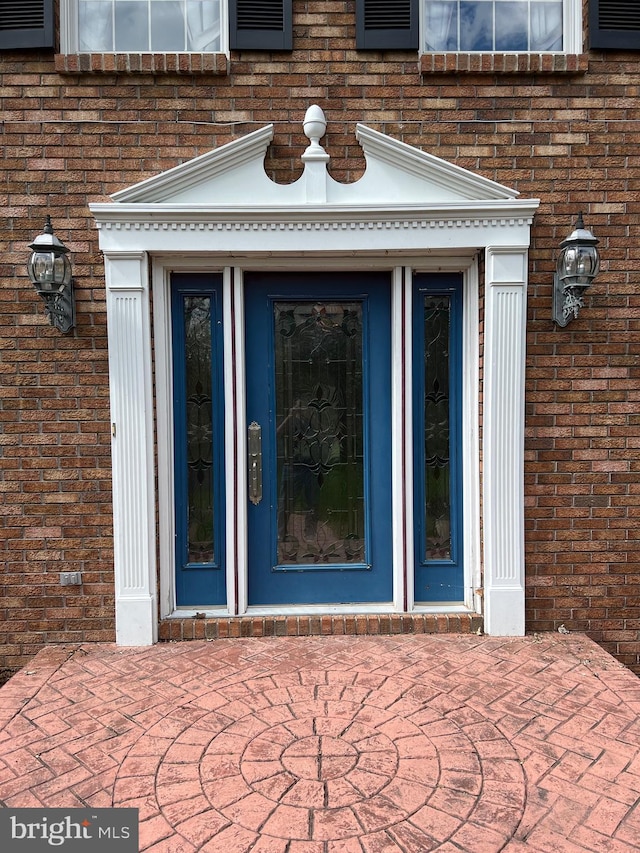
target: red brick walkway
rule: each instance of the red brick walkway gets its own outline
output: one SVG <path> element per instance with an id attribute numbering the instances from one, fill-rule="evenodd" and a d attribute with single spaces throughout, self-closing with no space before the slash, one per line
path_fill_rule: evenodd
<path id="1" fill-rule="evenodd" d="M 546 635 L 519 639 L 421 635 L 365 637 L 294 637 L 182 642 L 141 649 L 121 649 L 105 645 L 48 648 L 0 690 L 0 801 L 7 807 L 137 807 L 140 811 L 141 850 L 157 853 L 414 853 L 580 853 L 629 853 L 640 850 L 640 681 L 590 641 L 580 635 Z"/>

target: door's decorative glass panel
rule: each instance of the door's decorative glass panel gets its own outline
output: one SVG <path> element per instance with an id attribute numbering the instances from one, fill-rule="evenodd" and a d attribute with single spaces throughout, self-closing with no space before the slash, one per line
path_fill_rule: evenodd
<path id="1" fill-rule="evenodd" d="M 184 323 L 186 366 L 185 386 L 186 390 L 186 445 L 188 514 L 187 529 L 188 563 L 213 563 L 215 558 L 214 527 L 213 429 L 212 380 L 211 299 L 207 296 L 187 296 L 184 300 Z"/>
<path id="2" fill-rule="evenodd" d="M 274 306 L 275 411 L 278 488 L 277 529 L 277 564 L 365 563 L 364 463 L 362 303 L 357 301 L 336 301 L 317 303 L 306 301 L 275 301 Z"/>
<path id="3" fill-rule="evenodd" d="M 445 294 L 433 297 L 425 296 L 424 301 L 424 463 L 425 502 L 424 513 L 426 560 L 451 559 L 451 505 L 450 396 L 450 361 L 449 357 L 450 339 L 451 299 Z"/>

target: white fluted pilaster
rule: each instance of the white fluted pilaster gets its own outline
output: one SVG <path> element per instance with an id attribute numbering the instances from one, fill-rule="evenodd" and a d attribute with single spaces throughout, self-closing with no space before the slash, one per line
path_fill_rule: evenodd
<path id="1" fill-rule="evenodd" d="M 157 640 L 155 533 L 153 404 L 151 372 L 151 342 L 149 308 L 148 266 L 146 252 L 105 255 L 107 303 L 112 444 L 115 588 L 116 606 L 116 642 L 120 645 L 149 645 Z"/>
<path id="2" fill-rule="evenodd" d="M 525 630 L 524 611 L 525 576 L 524 549 L 524 416 L 527 249 L 488 249 L 486 253 L 486 272 L 483 410 L 483 498 L 485 630 L 490 635 L 523 635 Z"/>

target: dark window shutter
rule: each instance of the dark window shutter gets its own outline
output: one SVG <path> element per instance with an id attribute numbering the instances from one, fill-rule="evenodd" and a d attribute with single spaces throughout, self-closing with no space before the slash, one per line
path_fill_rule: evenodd
<path id="1" fill-rule="evenodd" d="M 292 51 L 292 0 L 230 0 L 230 48 L 237 50 L 245 50 Z"/>
<path id="2" fill-rule="evenodd" d="M 406 49 L 417 50 L 419 45 L 418 0 L 360 0 L 356 0 L 356 49 Z"/>
<path id="3" fill-rule="evenodd" d="M 635 0 L 590 0 L 589 29 L 589 43 L 592 48 L 613 49 L 623 50 L 627 49 L 640 50 L 640 3 Z"/>
<path id="4" fill-rule="evenodd" d="M 0 0 L 0 49 L 42 48 L 54 46 L 53 6 L 53 0 Z"/>

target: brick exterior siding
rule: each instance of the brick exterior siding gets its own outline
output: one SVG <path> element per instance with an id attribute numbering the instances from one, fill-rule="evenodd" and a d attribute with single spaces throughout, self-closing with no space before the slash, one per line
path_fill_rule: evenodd
<path id="1" fill-rule="evenodd" d="M 274 121 L 276 134 L 265 161 L 268 174 L 277 182 L 291 182 L 301 174 L 302 116 L 312 102 L 324 108 L 329 124 L 323 144 L 331 156 L 330 171 L 338 181 L 354 181 L 364 172 L 364 160 L 353 131 L 360 122 L 542 201 L 532 229 L 528 318 L 525 497 L 528 631 L 581 630 L 640 673 L 640 221 L 640 53 L 592 51 L 567 63 L 568 71 L 539 66 L 516 73 L 506 70 L 446 70 L 453 62 L 431 69 L 412 52 L 355 52 L 354 0 L 294 0 L 294 49 L 291 54 L 233 53 L 229 62 L 183 61 L 145 60 L 128 57 L 60 57 L 49 51 L 7 51 L 0 54 L 1 141 L 0 330 L 0 666 L 20 666 L 46 642 L 113 641 L 113 558 L 110 477 L 110 437 L 104 269 L 88 204 Z M 67 337 L 51 329 L 25 273 L 28 243 L 39 233 L 49 212 L 57 234 L 71 250 L 77 291 L 77 329 Z M 568 235 L 579 209 L 600 242 L 602 270 L 577 321 L 561 331 L 551 324 L 551 281 L 559 243 Z M 82 570 L 82 587 L 60 587 L 60 570 Z"/>

